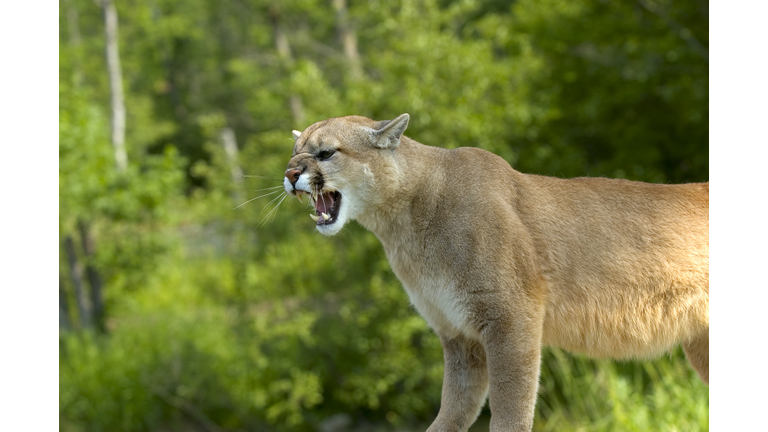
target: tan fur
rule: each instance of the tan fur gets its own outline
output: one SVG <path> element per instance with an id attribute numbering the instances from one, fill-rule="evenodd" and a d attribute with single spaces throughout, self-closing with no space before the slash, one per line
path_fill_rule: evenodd
<path id="1" fill-rule="evenodd" d="M 650 358 L 682 343 L 690 362 L 704 381 L 708 383 L 708 184 L 663 185 L 602 178 L 562 179 L 518 173 L 497 155 L 475 148 L 444 149 L 426 146 L 402 135 L 410 118 L 406 113 L 389 122 L 378 122 L 359 116 L 335 118 L 311 125 L 303 132 L 294 132 L 296 143 L 286 174 L 285 189 L 292 194 L 340 190 L 342 213 L 331 225 L 317 225 L 320 232 L 333 235 L 351 218 L 356 220 L 379 237 L 391 265 L 414 304 L 440 338 L 444 348 L 445 370 L 441 410 L 429 431 L 466 431 L 476 418 L 488 394 L 492 414 L 491 431 L 531 431 L 539 377 L 541 346 L 555 346 L 597 357 Z M 319 152 L 334 149 L 333 157 L 320 161 Z"/>

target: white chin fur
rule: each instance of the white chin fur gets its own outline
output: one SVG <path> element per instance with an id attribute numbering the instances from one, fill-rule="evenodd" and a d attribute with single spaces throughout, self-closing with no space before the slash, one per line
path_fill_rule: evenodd
<path id="1" fill-rule="evenodd" d="M 338 220 L 336 222 L 330 225 L 317 225 L 316 227 L 319 232 L 324 235 L 329 236 L 335 235 L 337 233 L 343 228 L 344 221 Z"/>

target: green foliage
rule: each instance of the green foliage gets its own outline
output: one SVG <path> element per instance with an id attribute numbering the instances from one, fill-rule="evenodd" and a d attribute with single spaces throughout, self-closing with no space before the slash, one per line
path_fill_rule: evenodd
<path id="1" fill-rule="evenodd" d="M 67 335 L 62 339 L 60 378 L 60 412 L 67 425 L 86 424 L 92 430 L 145 430 L 180 421 L 185 416 L 237 429 L 269 425 L 298 426 L 319 421 L 323 416 L 360 407 L 370 411 L 372 420 L 390 411 L 402 413 L 426 409 L 438 402 L 441 371 L 439 345 L 422 320 L 407 307 L 405 296 L 380 256 L 373 268 L 361 269 L 337 262 L 340 272 L 358 273 L 341 279 L 331 270 L 313 280 L 291 279 L 296 271 L 280 262 L 284 259 L 298 266 L 306 256 L 289 257 L 289 251 L 268 251 L 269 256 L 278 256 L 263 267 L 252 265 L 246 268 L 246 309 L 220 300 L 236 294 L 234 267 L 227 261 L 213 259 L 191 260 L 188 265 L 169 268 L 117 310 L 110 335 L 101 339 L 86 335 Z M 289 288 L 278 290 L 268 276 L 280 272 Z M 372 240 L 359 253 L 381 253 Z M 338 279 L 335 292 L 327 293 L 330 277 Z"/>
<path id="2" fill-rule="evenodd" d="M 153 257 L 166 247 L 167 239 L 157 232 L 163 222 L 172 218 L 174 200 L 178 199 L 182 178 L 180 168 L 182 161 L 173 147 L 168 147 L 162 155 L 144 157 L 137 163 L 131 163 L 125 173 L 117 173 L 108 136 L 108 121 L 102 109 L 87 98 L 86 91 L 61 82 L 60 87 L 59 195 L 60 201 L 59 227 L 61 236 L 72 233 L 79 221 L 95 226 L 101 240 L 95 262 L 117 286 L 133 289 L 144 281 L 146 275 L 153 267 Z"/>
<path id="3" fill-rule="evenodd" d="M 60 218 L 60 241 L 85 223 L 93 230 L 96 254 L 82 259 L 103 276 L 107 333 L 63 332 L 60 341 L 60 421 L 62 430 L 316 430 L 327 416 L 347 412 L 355 423 L 372 422 L 402 429 L 431 421 L 439 407 L 443 365 L 440 342 L 414 310 L 389 267 L 377 238 L 354 224 L 334 238 L 320 238 L 299 202 L 283 199 L 282 175 L 293 144 L 289 131 L 332 116 L 359 114 L 382 120 L 410 112 L 408 135 L 426 144 L 448 147 L 479 146 L 500 155 L 521 171 L 563 176 L 600 175 L 658 182 L 706 181 L 708 169 L 708 26 L 706 2 L 528 1 L 449 0 L 349 1 L 348 20 L 356 34 L 363 74 L 355 77 L 339 37 L 338 18 L 329 2 L 316 0 L 231 2 L 154 0 L 117 3 L 120 20 L 120 49 L 126 95 L 128 170 L 118 174 L 110 142 L 109 96 L 100 8 L 90 0 L 60 2 Z M 678 351 L 659 361 L 640 363 L 593 362 L 548 349 L 544 352 L 536 430 L 708 430 L 708 392 Z M 222 147 L 221 130 L 232 128 L 240 152 L 234 160 Z M 68 304 L 73 305 L 74 285 L 62 251 L 61 275 Z M 292 56 L 277 52 L 277 25 L 285 31 Z M 305 119 L 295 118 L 290 101 L 299 99 Z M 239 180 L 232 175 L 235 165 L 247 176 Z"/>
<path id="4" fill-rule="evenodd" d="M 675 352 L 654 362 L 639 362 L 619 363 L 607 360 L 591 360 L 580 357 L 572 357 L 557 349 L 548 349 L 543 352 L 541 382 L 537 409 L 536 430 L 545 431 L 597 430 L 604 431 L 639 431 L 659 430 L 708 431 L 709 390 L 685 361 L 682 351 L 679 347 Z"/>
<path id="5" fill-rule="evenodd" d="M 708 178 L 708 63 L 701 53 L 692 48 L 692 43 L 708 43 L 706 2 L 660 2 L 661 17 L 641 6 L 652 2 L 550 1 L 521 1 L 515 4 L 509 23 L 517 32 L 504 46 L 514 52 L 522 41 L 544 60 L 545 67 L 529 81 L 535 99 L 546 101 L 553 113 L 544 124 L 537 124 L 537 134 L 528 138 L 521 160 L 521 169 L 567 176 L 600 175 L 656 182 L 704 181 Z M 562 160 L 575 160 L 578 164 L 564 165 Z"/>

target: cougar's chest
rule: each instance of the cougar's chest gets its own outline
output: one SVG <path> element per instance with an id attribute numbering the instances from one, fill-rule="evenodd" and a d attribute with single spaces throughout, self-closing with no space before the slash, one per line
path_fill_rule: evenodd
<path id="1" fill-rule="evenodd" d="M 412 256 L 406 253 L 397 254 L 393 251 L 387 251 L 390 264 L 404 287 L 412 303 L 420 314 L 426 319 L 430 326 L 440 335 L 451 338 L 461 335 L 476 339 L 480 336 L 471 324 L 468 303 L 470 299 L 463 293 L 454 281 L 449 272 L 442 271 L 430 265 L 429 260 Z"/>

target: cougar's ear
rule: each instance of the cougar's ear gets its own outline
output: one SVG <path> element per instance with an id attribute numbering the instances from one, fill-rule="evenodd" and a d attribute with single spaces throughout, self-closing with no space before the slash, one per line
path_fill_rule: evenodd
<path id="1" fill-rule="evenodd" d="M 407 127 L 409 120 L 409 114 L 404 113 L 392 120 L 380 122 L 375 129 L 372 130 L 372 141 L 374 145 L 379 148 L 386 149 L 386 148 L 393 149 L 397 147 L 400 142 L 400 138 Z"/>
<path id="2" fill-rule="evenodd" d="M 296 130 L 293 130 L 292 133 L 294 141 L 298 140 L 301 135 L 301 132 Z"/>

